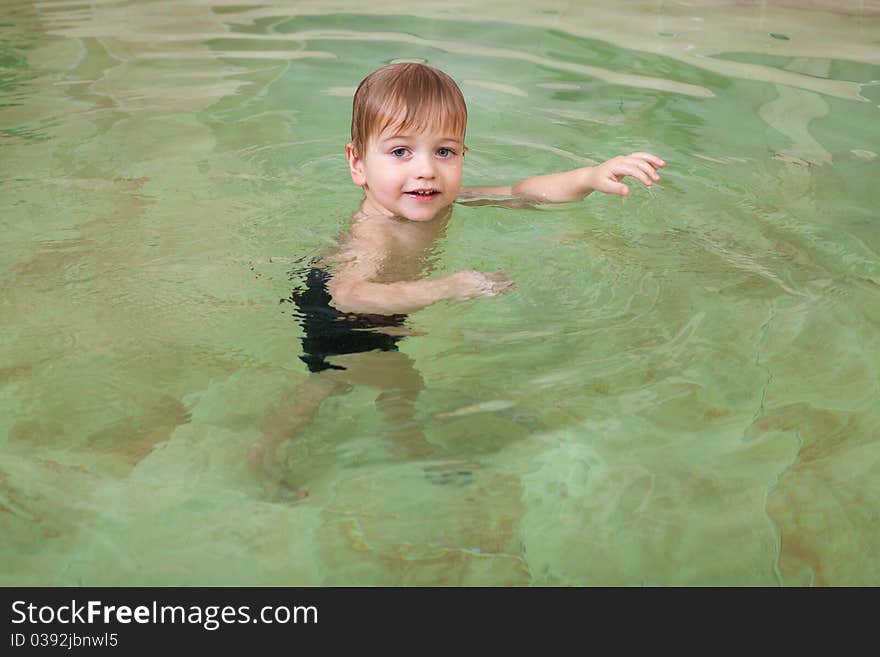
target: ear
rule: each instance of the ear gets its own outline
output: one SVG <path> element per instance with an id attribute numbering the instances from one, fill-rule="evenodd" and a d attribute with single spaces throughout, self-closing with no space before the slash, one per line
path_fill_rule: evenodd
<path id="1" fill-rule="evenodd" d="M 363 160 L 356 152 L 352 143 L 350 142 L 346 144 L 345 151 L 346 157 L 349 163 L 352 180 L 354 184 L 363 187 L 366 183 Z"/>

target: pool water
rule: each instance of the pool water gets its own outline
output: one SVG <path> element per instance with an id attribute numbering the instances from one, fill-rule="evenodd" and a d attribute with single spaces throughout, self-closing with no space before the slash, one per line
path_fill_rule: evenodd
<path id="1" fill-rule="evenodd" d="M 380 2 L 244 0 L 9 2 L 0 7 L 0 282 L 0 584 L 9 585 L 880 585 L 880 64 L 880 6 L 875 2 L 426 2 Z M 432 306 L 410 316 L 399 352 L 368 354 L 376 368 L 359 383 L 327 397 L 310 422 L 273 447 L 274 469 L 254 473 L 247 456 L 273 417 L 305 394 L 316 378 L 299 359 L 302 330 L 289 303 L 297 269 L 336 242 L 361 200 L 343 157 L 354 87 L 370 70 L 396 60 L 424 61 L 451 73 L 470 104 L 464 184 L 507 184 L 527 176 L 583 166 L 636 150 L 655 152 L 668 162 L 661 184 L 623 198 L 595 194 L 579 203 L 528 208 L 458 206 L 431 259 L 434 277 L 464 269 L 505 270 L 517 287 L 499 298 Z M 408 412 L 388 412 L 380 381 L 402 362 L 410 378 L 396 381 Z"/>

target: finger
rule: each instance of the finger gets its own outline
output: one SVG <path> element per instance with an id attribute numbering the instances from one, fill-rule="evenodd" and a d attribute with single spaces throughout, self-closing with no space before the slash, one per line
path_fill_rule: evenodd
<path id="1" fill-rule="evenodd" d="M 490 289 L 486 291 L 486 296 L 493 297 L 499 296 L 505 292 L 510 286 L 493 285 Z"/>
<path id="2" fill-rule="evenodd" d="M 635 157 L 647 162 L 656 169 L 664 167 L 667 164 L 662 159 L 652 154 L 645 152 L 636 152 L 629 155 L 629 157 Z"/>
<path id="3" fill-rule="evenodd" d="M 624 184 L 612 178 L 602 178 L 597 189 L 603 192 L 625 196 L 629 194 L 629 188 Z"/>
<path id="4" fill-rule="evenodd" d="M 613 172 L 618 175 L 628 175 L 637 179 L 649 188 L 653 184 L 647 173 L 635 166 L 626 163 L 614 168 Z"/>
<path id="5" fill-rule="evenodd" d="M 502 271 L 498 271 L 485 274 L 485 279 L 490 287 L 494 288 L 510 286 L 514 282 L 507 277 L 506 273 Z"/>
<path id="6" fill-rule="evenodd" d="M 660 177 L 657 173 L 655 169 L 651 164 L 644 160 L 636 158 L 633 158 L 629 163 L 643 171 L 652 181 L 659 181 Z"/>

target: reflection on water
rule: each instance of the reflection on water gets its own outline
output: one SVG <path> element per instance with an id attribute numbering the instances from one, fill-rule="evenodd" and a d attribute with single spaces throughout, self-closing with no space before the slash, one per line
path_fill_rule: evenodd
<path id="1" fill-rule="evenodd" d="M 801 11 L 791 3 L 551 2 L 424 3 L 416 19 L 410 4 L 332 2 L 92 2 L 16 0 L 0 8 L 0 194 L 4 202 L 0 331 L 0 547 L 7 584 L 488 584 L 879 584 L 880 268 L 876 189 L 880 6 L 864 2 Z M 437 275 L 462 269 L 507 270 L 518 288 L 501 298 L 427 309 L 411 317 L 399 352 L 369 354 L 359 378 L 323 395 L 298 357 L 302 332 L 286 305 L 291 267 L 334 244 L 359 200 L 342 157 L 353 89 L 366 72 L 392 60 L 427 60 L 460 80 L 470 108 L 467 184 L 499 183 L 638 150 L 656 151 L 669 162 L 662 185 L 624 199 L 591 197 L 581 204 L 539 208 L 457 207 L 434 263 Z M 256 475 L 247 460 L 260 440 L 271 454 L 272 472 Z M 295 419 L 311 393 L 317 401 L 300 427 Z"/>

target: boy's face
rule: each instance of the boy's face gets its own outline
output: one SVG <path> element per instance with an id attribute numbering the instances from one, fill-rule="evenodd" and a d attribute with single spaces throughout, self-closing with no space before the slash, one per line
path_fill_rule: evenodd
<path id="1" fill-rule="evenodd" d="M 347 145 L 346 152 L 350 165 L 353 182 L 364 188 L 366 196 L 362 210 L 370 214 L 381 214 L 401 217 L 414 221 L 429 221 L 455 201 L 461 186 L 464 145 L 460 137 L 440 128 L 427 129 L 422 131 L 408 130 L 401 134 L 399 127 L 390 127 L 369 141 L 363 154 L 355 154 L 351 144 Z"/>

